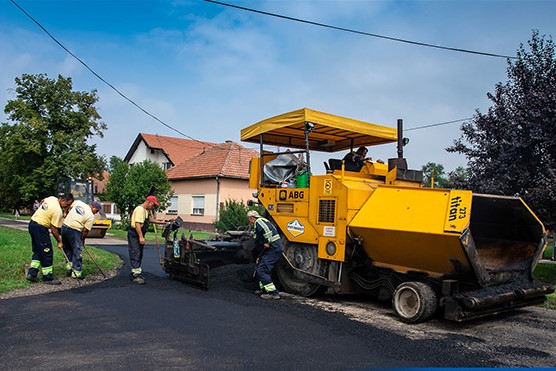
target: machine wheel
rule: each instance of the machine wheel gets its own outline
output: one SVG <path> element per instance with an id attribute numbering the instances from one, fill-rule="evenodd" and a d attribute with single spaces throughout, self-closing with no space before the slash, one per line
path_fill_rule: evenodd
<path id="1" fill-rule="evenodd" d="M 410 282 L 402 282 L 394 292 L 392 300 L 392 305 L 396 313 L 404 323 L 414 323 L 423 322 L 431 318 L 436 312 L 438 308 L 438 301 L 437 296 L 430 286 L 422 282 Z"/>
<path id="2" fill-rule="evenodd" d="M 317 245 L 291 243 L 283 237 L 284 254 L 295 268 L 314 274 L 322 276 L 324 271 L 325 261 L 318 259 Z M 318 292 L 321 288 L 320 284 L 308 282 L 306 277 L 290 267 L 286 259 L 282 258 L 276 265 L 276 273 L 279 280 L 285 291 L 302 296 L 311 296 Z"/>

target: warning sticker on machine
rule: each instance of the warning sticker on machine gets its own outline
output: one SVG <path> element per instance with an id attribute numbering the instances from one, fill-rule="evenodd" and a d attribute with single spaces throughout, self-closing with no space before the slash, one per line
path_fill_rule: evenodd
<path id="1" fill-rule="evenodd" d="M 287 230 L 295 237 L 296 237 L 304 233 L 305 229 L 304 225 L 300 223 L 297 219 L 295 219 L 287 224 Z"/>
<path id="2" fill-rule="evenodd" d="M 324 187 L 323 191 L 324 195 L 331 195 L 332 193 L 332 179 L 325 179 L 324 182 Z"/>
<path id="3" fill-rule="evenodd" d="M 331 237 L 335 237 L 335 227 L 333 226 L 324 226 L 323 229 L 323 236 Z"/>

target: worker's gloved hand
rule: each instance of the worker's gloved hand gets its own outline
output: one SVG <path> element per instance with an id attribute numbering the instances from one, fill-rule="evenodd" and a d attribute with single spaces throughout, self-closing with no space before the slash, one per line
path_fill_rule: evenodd
<path id="1" fill-rule="evenodd" d="M 263 247 L 264 249 L 268 249 L 270 247 L 269 243 L 264 243 Z"/>

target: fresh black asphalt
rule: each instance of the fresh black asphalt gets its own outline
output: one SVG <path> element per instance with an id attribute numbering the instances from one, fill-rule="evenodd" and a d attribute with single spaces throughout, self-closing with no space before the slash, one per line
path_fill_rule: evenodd
<path id="1" fill-rule="evenodd" d="M 127 245 L 100 246 L 120 255 L 125 263 L 118 276 L 98 284 L 42 295 L 0 300 L 0 364 L 4 370 L 133 370 L 167 369 L 206 370 L 243 369 L 248 370 L 328 370 L 396 367 L 489 367 L 487 355 L 460 349 L 457 339 L 427 340 L 412 340 L 350 319 L 340 313 L 324 311 L 300 303 L 287 296 L 278 301 L 264 301 L 251 293 L 256 284 L 250 280 L 253 265 L 235 265 L 218 268 L 211 272 L 211 288 L 206 291 L 169 279 L 159 266 L 155 245 L 146 247 L 143 267 L 148 284 L 141 286 L 132 284 L 128 276 Z"/>

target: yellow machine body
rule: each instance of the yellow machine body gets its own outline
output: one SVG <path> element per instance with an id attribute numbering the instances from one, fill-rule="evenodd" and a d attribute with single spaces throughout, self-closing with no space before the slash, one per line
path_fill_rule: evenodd
<path id="1" fill-rule="evenodd" d="M 405 315 L 399 299 L 429 290 L 435 293 L 423 294 L 423 301 L 432 296 L 440 298 L 439 304 L 446 308 L 446 318 L 457 320 L 472 318 L 542 301 L 545 293 L 553 291 L 553 287 L 533 284 L 531 274 L 547 244 L 543 224 L 520 198 L 475 194 L 466 190 L 422 188 L 422 173 L 407 169 L 404 158 L 391 159 L 388 164 L 368 160 L 360 172 L 346 171 L 343 165 L 329 169 L 326 174 L 310 176 L 306 187 L 298 187 L 294 181 L 275 182 L 267 178 L 265 169 L 278 153 L 270 155 L 262 150 L 264 143 L 303 150 L 286 154 L 304 153 L 307 159 L 311 150 L 336 151 L 361 145 L 371 145 L 393 142 L 398 134 L 395 130 L 306 109 L 302 109 L 266 120 L 242 130 L 242 140 L 261 143 L 261 158 L 253 158 L 250 167 L 250 186 L 258 190 L 257 197 L 283 236 L 286 260 L 278 274 L 285 282 L 285 286 L 295 293 L 306 295 L 315 292 L 316 283 L 328 286 L 332 292 L 354 292 L 354 281 L 369 292 L 382 285 L 394 293 L 394 307 L 406 322 L 421 320 L 435 312 Z M 330 165 L 342 162 L 331 158 Z M 430 288 L 422 289 L 424 281 Z M 305 280 L 310 287 L 301 286 Z M 396 293 L 404 289 L 404 295 Z"/>

